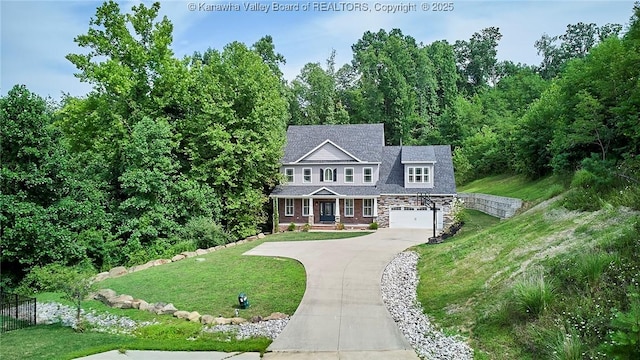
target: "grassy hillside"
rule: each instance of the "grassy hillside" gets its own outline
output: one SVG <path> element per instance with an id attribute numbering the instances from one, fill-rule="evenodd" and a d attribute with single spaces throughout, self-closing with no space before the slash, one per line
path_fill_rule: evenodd
<path id="1" fill-rule="evenodd" d="M 459 234 L 439 246 L 423 245 L 416 248 L 420 255 L 418 297 L 427 313 L 448 333 L 461 334 L 469 338 L 477 359 L 599 359 L 612 358 L 613 350 L 605 345 L 610 339 L 609 333 L 619 330 L 612 323 L 617 311 L 630 312 L 634 302 L 630 294 L 637 293 L 640 269 L 639 214 L 626 208 L 607 206 L 596 212 L 567 211 L 556 199 L 545 201 L 509 220 L 491 221 L 476 212 L 468 212 L 468 223 Z M 473 182 L 462 190 L 518 197 L 537 203 L 562 187 L 551 178 L 529 183 L 518 177 L 500 176 Z M 640 304 L 636 318 L 640 323 Z"/>
<path id="2" fill-rule="evenodd" d="M 527 202 L 534 202 L 549 198 L 562 193 L 565 189 L 565 181 L 557 177 L 550 176 L 534 181 L 529 180 L 525 177 L 521 175 L 497 175 L 476 180 L 467 184 L 458 187 L 458 192 L 475 193 L 482 193 L 501 196 L 519 198 Z"/>

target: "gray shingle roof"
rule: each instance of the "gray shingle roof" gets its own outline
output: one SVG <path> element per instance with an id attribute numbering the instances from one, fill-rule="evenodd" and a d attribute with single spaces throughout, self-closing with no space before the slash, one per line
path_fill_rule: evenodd
<path id="1" fill-rule="evenodd" d="M 404 188 L 404 165 L 401 163 L 403 158 L 401 154 L 408 147 L 390 146 L 383 147 L 383 152 L 382 163 L 380 169 L 380 177 L 377 186 L 381 194 L 415 194 L 419 192 L 434 194 L 456 194 L 455 179 L 450 146 L 446 145 L 440 145 L 436 146 L 416 147 L 409 147 L 411 156 L 415 153 L 428 153 L 419 148 L 431 148 L 435 158 L 434 173 L 434 188 Z"/>
<path id="2" fill-rule="evenodd" d="M 323 188 L 329 189 L 331 191 L 340 195 L 347 196 L 378 196 L 380 193 L 376 187 L 372 186 L 298 186 L 282 186 L 278 186 L 272 191 L 271 196 L 283 197 L 286 196 L 305 196 L 314 193 Z"/>
<path id="3" fill-rule="evenodd" d="M 401 153 L 401 162 L 418 162 L 416 161 L 432 162 L 436 161 L 435 153 L 433 146 L 403 146 Z"/>
<path id="4" fill-rule="evenodd" d="M 283 163 L 290 163 L 298 160 L 303 156 L 324 142 L 328 139 L 357 158 L 362 161 L 375 162 L 381 161 L 381 155 L 384 144 L 384 128 L 383 124 L 352 124 L 348 125 L 317 125 L 289 126 L 287 133 L 287 141 L 284 152 Z"/>

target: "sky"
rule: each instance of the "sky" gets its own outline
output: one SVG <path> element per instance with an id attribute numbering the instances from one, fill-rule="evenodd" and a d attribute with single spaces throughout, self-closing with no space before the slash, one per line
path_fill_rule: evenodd
<path id="1" fill-rule="evenodd" d="M 286 80 L 293 80 L 306 63 L 317 62 L 323 64 L 335 49 L 337 67 L 352 60 L 351 45 L 357 42 L 366 31 L 401 29 L 403 34 L 412 36 L 419 43 L 428 44 L 438 40 L 468 40 L 474 33 L 491 26 L 498 27 L 503 36 L 498 47 L 498 59 L 533 65 L 541 63 L 533 44 L 542 34 L 557 35 L 564 33 L 567 25 L 581 22 L 598 24 L 619 23 L 626 27 L 632 14 L 633 1 L 595 1 L 591 0 L 555 1 L 455 1 L 449 2 L 388 0 L 384 1 L 258 1 L 173 0 L 161 2 L 160 15 L 168 18 L 174 26 L 172 50 L 180 58 L 211 48 L 221 49 L 228 43 L 239 41 L 249 46 L 265 35 L 272 35 L 277 52 L 285 57 L 286 63 L 282 68 Z M 89 21 L 102 1 L 22 1 L 0 0 L 0 93 L 3 97 L 15 84 L 25 84 L 29 90 L 41 96 L 59 100 L 64 92 L 74 96 L 84 96 L 92 89 L 90 84 L 80 82 L 74 75 L 78 70 L 64 57 L 70 53 L 81 53 L 85 51 L 74 42 L 75 37 L 88 31 Z M 140 1 L 120 1 L 120 9 L 127 12 Z M 263 10 L 245 9 L 257 5 Z"/>

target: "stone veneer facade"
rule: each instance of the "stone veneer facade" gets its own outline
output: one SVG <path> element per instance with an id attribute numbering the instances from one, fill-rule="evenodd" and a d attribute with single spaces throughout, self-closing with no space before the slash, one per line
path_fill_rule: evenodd
<path id="1" fill-rule="evenodd" d="M 381 195 L 378 201 L 378 216 L 377 220 L 379 227 L 384 228 L 389 227 L 389 212 L 391 206 L 418 206 L 416 195 Z M 454 199 L 454 196 L 435 196 L 431 198 L 437 202 L 437 207 L 443 209 L 444 229 L 451 225 L 453 221 L 451 214 L 452 207 Z"/>

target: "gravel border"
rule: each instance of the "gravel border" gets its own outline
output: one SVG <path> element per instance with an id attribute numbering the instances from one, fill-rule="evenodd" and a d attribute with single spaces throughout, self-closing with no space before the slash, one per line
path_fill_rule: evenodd
<path id="1" fill-rule="evenodd" d="M 418 255 L 414 252 L 404 252 L 399 254 L 388 264 L 383 273 L 381 285 L 383 301 L 399 328 L 417 353 L 423 359 L 473 359 L 473 351 L 460 336 L 448 336 L 437 330 L 430 322 L 416 298 L 416 293 L 418 281 L 417 272 Z"/>

